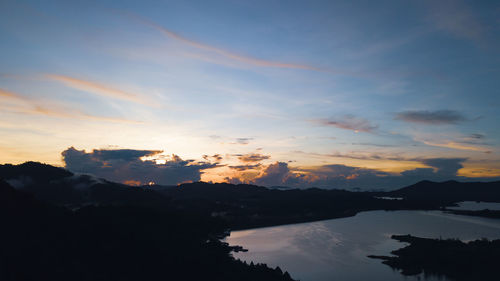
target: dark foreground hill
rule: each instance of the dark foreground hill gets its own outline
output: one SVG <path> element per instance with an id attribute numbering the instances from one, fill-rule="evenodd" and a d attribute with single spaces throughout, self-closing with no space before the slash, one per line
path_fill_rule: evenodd
<path id="1" fill-rule="evenodd" d="M 223 229 L 223 225 L 211 217 L 186 214 L 167 208 L 161 210 L 137 206 L 89 206 L 73 211 L 41 202 L 29 194 L 16 190 L 4 181 L 0 179 L 0 280 L 26 281 L 30 280 L 71 281 L 126 280 L 249 280 L 293 280 L 279 269 L 271 269 L 264 265 L 249 265 L 233 259 L 230 255 L 231 248 L 217 239 Z"/>
<path id="2" fill-rule="evenodd" d="M 194 183 L 175 186 L 150 186 L 134 187 L 95 178 L 88 175 L 76 175 L 64 169 L 33 162 L 28 162 L 20 165 L 0 165 L 0 280 L 222 280 L 291 280 L 290 276 L 279 269 L 271 269 L 264 265 L 249 265 L 233 259 L 230 255 L 232 248 L 219 241 L 228 228 L 238 229 L 352 216 L 361 211 L 380 210 L 435 210 L 462 201 L 479 200 L 500 203 L 500 183 L 423 182 L 391 192 L 352 192 L 341 190 L 305 189 L 273 189 L 250 185 Z"/>
<path id="3" fill-rule="evenodd" d="M 466 243 L 459 240 L 453 239 L 444 240 L 438 239 L 421 238 L 408 235 L 394 235 L 392 238 L 401 242 L 410 243 L 405 247 L 391 252 L 396 256 L 369 256 L 372 258 L 382 259 L 384 263 L 395 269 L 400 270 L 405 275 L 414 275 L 422 273 L 441 277 L 445 276 L 453 280 L 462 281 L 468 281 L 479 280 L 488 281 L 499 280 L 498 263 L 500 256 L 500 240 L 489 241 L 485 239 L 481 240 L 471 241 Z"/>

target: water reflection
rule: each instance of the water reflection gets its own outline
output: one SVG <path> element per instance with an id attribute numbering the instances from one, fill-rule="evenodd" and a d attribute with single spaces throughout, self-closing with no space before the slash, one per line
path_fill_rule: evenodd
<path id="1" fill-rule="evenodd" d="M 371 254 L 380 255 L 387 255 L 393 250 L 404 245 L 389 238 L 393 234 L 411 234 L 416 236 L 434 238 L 459 238 L 465 240 L 471 240 L 483 237 L 493 239 L 500 239 L 500 220 L 475 217 L 458 216 L 440 212 L 400 211 L 394 212 L 377 211 L 361 213 L 354 217 L 317 222 L 232 232 L 226 240 L 232 245 L 240 245 L 250 251 L 235 253 L 235 257 L 250 262 L 262 262 L 274 267 L 278 266 L 290 272 L 292 276 L 303 281 L 325 281 L 338 280 L 342 281 L 359 280 L 419 280 L 415 277 L 406 278 L 380 262 L 366 257 Z M 420 280 L 444 280 L 436 278 L 420 276 Z"/>

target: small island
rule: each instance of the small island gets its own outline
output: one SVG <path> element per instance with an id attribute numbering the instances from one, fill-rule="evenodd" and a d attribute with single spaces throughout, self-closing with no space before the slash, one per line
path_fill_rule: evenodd
<path id="1" fill-rule="evenodd" d="M 410 244 L 392 252 L 393 256 L 378 256 L 372 255 L 367 257 L 383 260 L 383 263 L 397 270 L 400 270 L 403 275 L 415 275 L 423 273 L 426 275 L 432 275 L 444 277 L 459 281 L 472 280 L 498 280 L 499 276 L 498 262 L 500 259 L 500 240 L 491 240 L 484 239 L 466 242 L 455 239 L 437 239 L 421 238 L 409 235 L 394 235 L 390 238 Z"/>

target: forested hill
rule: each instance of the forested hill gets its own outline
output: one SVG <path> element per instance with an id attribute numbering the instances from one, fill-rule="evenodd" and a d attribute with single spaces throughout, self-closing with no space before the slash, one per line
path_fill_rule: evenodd
<path id="1" fill-rule="evenodd" d="M 176 210 L 182 213 L 216 218 L 232 229 L 238 229 L 352 216 L 361 211 L 376 210 L 394 210 L 437 209 L 463 201 L 481 201 L 500 202 L 500 182 L 479 183 L 465 183 L 450 181 L 440 183 L 424 181 L 391 192 L 354 192 L 333 189 L 329 190 L 315 188 L 303 189 L 272 189 L 255 185 L 211 184 L 202 182 L 185 184 L 177 186 L 150 186 L 134 187 L 95 178 L 88 175 L 76 175 L 64 169 L 34 162 L 29 162 L 19 165 L 0 165 L 0 178 L 3 178 L 19 190 L 32 194 L 41 201 L 75 210 L 84 206 L 135 206 L 151 208 L 158 210 Z M 387 200 L 388 197 L 400 200 Z"/>
<path id="2" fill-rule="evenodd" d="M 248 280 L 291 281 L 289 274 L 278 268 L 272 269 L 263 264 L 251 265 L 233 259 L 230 255 L 231 247 L 218 240 L 224 226 L 211 217 L 180 213 L 176 210 L 158 209 L 134 206 L 89 206 L 73 211 L 38 201 L 32 195 L 16 190 L 4 181 L 0 179 L 0 220 L 2 227 L 0 234 L 0 280 L 24 281 L 35 280 L 67 281 L 108 280 L 132 281 L 141 280 L 227 280 Z"/>

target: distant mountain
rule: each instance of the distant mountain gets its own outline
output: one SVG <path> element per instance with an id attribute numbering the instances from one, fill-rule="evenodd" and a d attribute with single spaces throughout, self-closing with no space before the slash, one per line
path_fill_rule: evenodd
<path id="1" fill-rule="evenodd" d="M 56 180 L 68 177 L 73 176 L 73 173 L 65 169 L 37 162 L 27 162 L 18 165 L 14 165 L 8 164 L 0 165 L 0 178 L 10 179 L 14 179 L 18 180 L 20 184 L 23 183 L 35 182 L 39 184 L 42 183 L 47 183 Z"/>
<path id="2" fill-rule="evenodd" d="M 151 189 L 143 187 L 142 188 L 111 182 L 88 175 L 76 175 L 65 169 L 35 162 L 28 162 L 18 165 L 0 165 L 0 177 L 6 180 L 9 184 L 22 191 L 32 194 L 39 200 L 57 205 L 66 206 L 71 208 L 80 206 L 109 204 L 120 205 L 130 205 L 156 207 L 162 206 L 169 199 Z"/>
<path id="3" fill-rule="evenodd" d="M 109 205 L 118 206 L 132 206 L 153 208 L 157 210 L 177 210 L 189 214 L 208 215 L 223 220 L 230 228 L 237 229 L 292 223 L 351 216 L 361 211 L 378 210 L 424 210 L 437 209 L 462 201 L 480 201 L 500 202 L 500 182 L 477 183 L 449 181 L 440 183 L 425 181 L 390 192 L 354 192 L 342 190 L 328 190 L 315 188 L 299 189 L 268 188 L 254 185 L 218 183 L 214 184 L 200 182 L 184 184 L 177 186 L 144 186 L 138 187 L 115 183 L 85 175 L 76 175 L 64 169 L 33 162 L 29 162 L 19 165 L 0 165 L 0 177 L 5 179 L 20 190 L 32 194 L 39 200 L 72 209 L 77 209 L 88 205 L 103 206 Z M 401 200 L 385 200 L 394 197 L 403 199 Z"/>
<path id="4" fill-rule="evenodd" d="M 400 197 L 410 200 L 416 200 L 439 201 L 445 204 L 463 201 L 475 201 L 500 202 L 500 181 L 492 182 L 464 182 L 450 181 L 440 182 L 422 181 L 413 185 L 389 192 L 383 193 L 387 196 Z"/>

